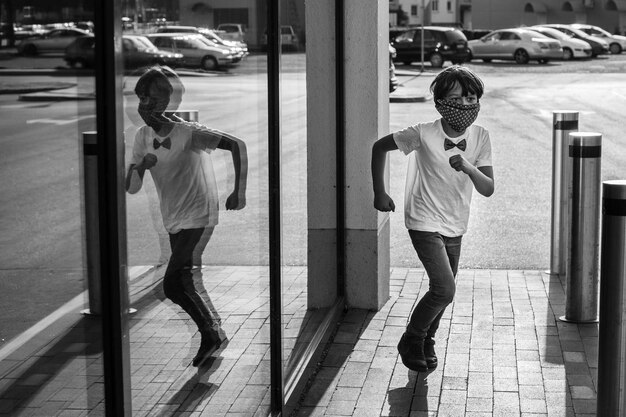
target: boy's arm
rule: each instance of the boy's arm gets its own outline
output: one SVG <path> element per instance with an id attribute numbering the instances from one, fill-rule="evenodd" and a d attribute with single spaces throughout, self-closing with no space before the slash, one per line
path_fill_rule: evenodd
<path id="1" fill-rule="evenodd" d="M 232 135 L 216 130 L 208 128 L 198 123 L 189 123 L 194 129 L 192 138 L 196 146 L 202 149 L 221 149 L 231 151 L 235 174 L 235 183 L 233 191 L 226 201 L 226 210 L 239 210 L 245 207 L 245 194 L 246 190 L 248 165 L 247 150 L 245 143 L 240 139 Z"/>
<path id="2" fill-rule="evenodd" d="M 460 155 L 453 155 L 450 159 L 450 164 L 455 170 L 463 172 L 469 176 L 476 190 L 482 195 L 489 198 L 493 193 L 495 189 L 493 170 L 492 166 L 486 166 L 476 167 L 468 162 L 467 160 Z"/>
<path id="3" fill-rule="evenodd" d="M 385 189 L 384 178 L 384 174 L 387 152 L 399 149 L 393 138 L 392 133 L 378 140 L 374 144 L 372 148 L 371 169 L 374 194 L 374 206 L 377 210 L 385 212 L 391 211 L 395 211 L 395 205 L 392 199 L 387 193 Z"/>
<path id="4" fill-rule="evenodd" d="M 239 210 L 245 207 L 245 196 L 247 181 L 248 162 L 247 155 L 247 149 L 245 143 L 240 139 L 231 135 L 223 133 L 220 141 L 217 146 L 217 148 L 230 151 L 232 156 L 235 174 L 235 182 L 233 191 L 226 201 L 226 210 Z"/>
<path id="5" fill-rule="evenodd" d="M 125 185 L 126 191 L 132 194 L 137 193 L 141 188 L 144 175 L 146 169 L 149 169 L 156 164 L 157 158 L 154 154 L 148 153 L 144 157 L 140 164 L 131 164 L 129 168 L 126 176 Z"/>

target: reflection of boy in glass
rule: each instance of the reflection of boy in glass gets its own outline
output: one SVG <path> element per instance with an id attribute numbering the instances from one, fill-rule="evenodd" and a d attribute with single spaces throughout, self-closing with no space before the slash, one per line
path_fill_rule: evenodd
<path id="1" fill-rule="evenodd" d="M 207 228 L 211 233 L 218 220 L 217 190 L 208 152 L 218 148 L 231 152 L 235 170 L 235 186 L 225 204 L 227 210 L 239 210 L 245 206 L 245 194 L 247 171 L 247 156 L 245 144 L 234 136 L 174 117 L 165 115 L 165 110 L 177 110 L 184 88 L 178 76 L 169 68 L 151 67 L 137 81 L 135 92 L 139 99 L 138 112 L 146 124 L 137 131 L 133 148 L 133 155 L 126 180 L 126 188 L 131 194 L 140 190 L 145 170 L 150 170 L 158 193 L 164 225 L 169 234 L 172 253 L 164 276 L 163 285 L 165 295 L 185 310 L 197 325 L 201 335 L 201 345 L 193 361 L 193 366 L 198 366 L 221 346 L 222 341 L 219 335 L 219 328 L 206 304 L 197 292 L 193 282 L 192 267 L 192 256 L 194 248 Z"/>

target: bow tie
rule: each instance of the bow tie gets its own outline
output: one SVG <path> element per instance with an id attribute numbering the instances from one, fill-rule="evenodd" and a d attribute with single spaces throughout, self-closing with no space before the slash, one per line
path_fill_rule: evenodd
<path id="1" fill-rule="evenodd" d="M 466 150 L 466 140 L 464 139 L 460 141 L 460 142 L 456 144 L 449 139 L 447 137 L 444 142 L 444 148 L 446 151 L 451 149 L 455 147 L 459 148 L 462 152 Z"/>
<path id="2" fill-rule="evenodd" d="M 153 141 L 153 146 L 155 150 L 162 146 L 167 149 L 170 149 L 171 147 L 171 141 L 169 137 L 167 137 L 161 142 L 159 142 L 157 138 L 154 138 Z"/>

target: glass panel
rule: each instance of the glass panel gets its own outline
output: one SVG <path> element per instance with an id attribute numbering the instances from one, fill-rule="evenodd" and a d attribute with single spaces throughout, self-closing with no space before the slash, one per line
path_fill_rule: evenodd
<path id="1" fill-rule="evenodd" d="M 90 288 L 87 270 L 85 236 L 90 222 L 85 213 L 85 190 L 93 187 L 84 179 L 94 165 L 92 158 L 83 155 L 83 136 L 95 128 L 94 74 L 89 70 L 71 70 L 64 58 L 65 48 L 77 38 L 91 36 L 75 27 L 91 27 L 85 22 L 93 20 L 92 2 L 66 0 L 61 14 L 57 5 L 18 7 L 18 1 L 2 5 L 3 32 L 0 48 L 2 64 L 0 104 L 2 135 L 0 198 L 0 266 L 0 415 L 65 415 L 67 409 L 76 415 L 99 414 L 103 413 L 102 350 L 100 320 L 80 313 L 81 309 L 99 312 L 99 303 L 89 301 Z M 52 25 L 47 29 L 42 25 L 61 22 L 69 29 L 55 32 L 61 36 L 46 36 Z"/>
<path id="2" fill-rule="evenodd" d="M 268 415 L 270 406 L 269 315 L 267 141 L 268 136 L 266 55 L 259 46 L 264 26 L 265 4 L 256 3 L 246 9 L 244 39 L 235 39 L 239 32 L 215 31 L 218 7 L 190 9 L 182 6 L 178 9 L 179 19 L 171 24 L 196 27 L 209 36 L 212 42 L 194 42 L 182 58 L 172 55 L 169 62 L 172 72 L 155 73 L 153 82 L 145 74 L 145 64 L 128 69 L 124 83 L 126 164 L 140 168 L 147 167 L 142 181 L 137 182 L 137 169 L 131 177 L 127 202 L 131 304 L 137 311 L 130 319 L 131 371 L 134 416 L 207 415 L 258 411 L 260 415 Z M 123 33 L 144 35 L 152 39 L 152 33 L 168 27 L 139 22 Z M 161 14 L 169 23 L 174 20 L 166 8 Z"/>
<path id="3" fill-rule="evenodd" d="M 283 270 L 282 274 L 283 300 L 283 341 L 285 365 L 285 380 L 290 383 L 294 375 L 325 315 L 326 309 L 308 309 L 307 282 L 308 230 L 307 219 L 307 114 L 306 67 L 305 5 L 304 1 L 284 0 L 281 4 L 281 39 L 282 45 L 281 68 L 281 123 L 282 145 L 281 165 L 282 173 L 282 208 Z"/>

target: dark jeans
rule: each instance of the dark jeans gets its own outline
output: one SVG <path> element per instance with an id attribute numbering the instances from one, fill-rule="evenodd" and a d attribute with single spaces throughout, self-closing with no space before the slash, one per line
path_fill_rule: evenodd
<path id="1" fill-rule="evenodd" d="M 425 269 L 429 279 L 429 289 L 419 302 L 412 313 L 407 331 L 421 338 L 434 337 L 445 309 L 453 300 L 456 288 L 455 283 L 455 277 L 457 272 L 460 254 L 462 236 L 454 237 L 447 237 L 435 232 L 426 232 L 409 230 L 409 234 L 417 254 Z"/>
<path id="2" fill-rule="evenodd" d="M 207 305 L 198 293 L 193 282 L 192 263 L 193 251 L 206 229 L 204 228 L 197 229 L 184 229 L 175 234 L 169 234 L 170 244 L 172 253 L 167 267 L 163 281 L 163 287 L 165 295 L 173 302 L 179 305 L 193 320 L 201 331 L 207 330 L 213 326 L 213 318 Z"/>

